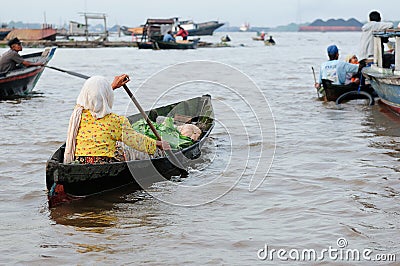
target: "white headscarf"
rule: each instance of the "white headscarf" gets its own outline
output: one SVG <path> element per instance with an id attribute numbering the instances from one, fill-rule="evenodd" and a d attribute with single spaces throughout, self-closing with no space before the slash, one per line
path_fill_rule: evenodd
<path id="1" fill-rule="evenodd" d="M 91 114 L 94 118 L 99 119 L 111 113 L 114 99 L 113 89 L 112 89 L 110 84 L 103 76 L 93 76 L 85 82 L 77 99 L 77 103 L 70 117 L 65 150 L 64 155 L 64 163 L 69 163 L 74 161 L 75 148 L 76 144 L 76 139 L 81 119 L 82 111 L 85 109 L 89 110 Z"/>

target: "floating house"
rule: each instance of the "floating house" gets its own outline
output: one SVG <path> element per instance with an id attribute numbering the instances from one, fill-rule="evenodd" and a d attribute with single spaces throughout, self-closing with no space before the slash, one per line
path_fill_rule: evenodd
<path id="1" fill-rule="evenodd" d="M 69 25 L 69 29 L 68 34 L 72 36 L 85 36 L 85 35 L 88 31 L 88 25 L 73 21 L 70 21 Z"/>

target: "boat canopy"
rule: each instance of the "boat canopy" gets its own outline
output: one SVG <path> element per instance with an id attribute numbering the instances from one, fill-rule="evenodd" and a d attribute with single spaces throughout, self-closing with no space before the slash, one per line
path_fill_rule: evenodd
<path id="1" fill-rule="evenodd" d="M 400 74 L 400 29 L 389 29 L 383 32 L 376 32 L 372 35 L 374 35 L 374 64 L 381 68 L 393 68 L 394 74 Z M 394 61 L 394 68 L 390 64 L 388 67 L 386 60 L 387 54 L 384 53 L 383 43 L 387 43 L 389 38 L 394 38 L 395 42 Z"/>

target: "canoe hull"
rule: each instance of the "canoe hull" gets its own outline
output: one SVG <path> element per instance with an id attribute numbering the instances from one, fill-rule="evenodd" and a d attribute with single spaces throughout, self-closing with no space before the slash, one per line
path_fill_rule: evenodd
<path id="1" fill-rule="evenodd" d="M 277 44 L 274 42 L 272 42 L 268 40 L 265 40 L 264 43 L 265 46 L 274 46 Z"/>
<path id="2" fill-rule="evenodd" d="M 365 75 L 369 78 L 372 86 L 374 88 L 380 99 L 380 102 L 386 105 L 389 109 L 398 114 L 400 114 L 400 75 L 393 75 L 393 73 L 386 73 L 388 74 L 374 72 L 374 71 L 370 69 L 366 69 L 363 73 Z"/>
<path id="3" fill-rule="evenodd" d="M 153 41 L 141 42 L 137 42 L 137 45 L 139 49 L 153 49 L 157 50 L 162 49 L 177 49 L 181 50 L 190 49 L 196 49 L 198 44 L 198 40 L 194 40 L 196 41 L 180 42 L 173 42 Z"/>
<path id="4" fill-rule="evenodd" d="M 149 41 L 150 42 L 137 42 L 137 45 L 139 49 L 155 49 L 154 43 Z"/>
<path id="5" fill-rule="evenodd" d="M 170 42 L 156 41 L 154 45 L 155 47 L 155 49 L 179 49 L 183 50 L 188 49 L 195 49 L 197 48 L 198 40 L 194 40 L 196 41 L 182 42 Z"/>
<path id="6" fill-rule="evenodd" d="M 210 96 L 206 95 L 204 96 L 195 98 L 179 103 L 154 109 L 157 114 L 164 116 L 170 114 L 175 116 L 180 115 L 187 117 L 193 117 L 192 121 L 203 121 L 202 135 L 199 141 L 195 143 L 191 146 L 179 151 L 174 152 L 178 162 L 171 161 L 166 157 L 162 157 L 143 160 L 137 160 L 104 164 L 63 164 L 63 159 L 65 144 L 59 148 L 47 162 L 46 167 L 46 184 L 48 191 L 49 204 L 51 207 L 70 200 L 82 198 L 133 184 L 138 189 L 144 189 L 157 182 L 168 180 L 173 176 L 186 175 L 186 169 L 193 159 L 197 159 L 201 154 L 201 149 L 214 126 L 213 114 Z M 138 114 L 127 118 L 133 123 L 140 119 L 142 115 Z M 148 113 L 150 119 L 155 120 L 152 111 Z"/>
<path id="7" fill-rule="evenodd" d="M 322 85 L 324 89 L 324 97 L 320 98 L 326 101 L 335 101 L 342 95 L 349 92 L 358 90 L 359 86 L 356 84 L 340 85 L 334 84 L 329 80 L 322 80 Z M 373 88 L 370 86 L 363 86 L 360 90 L 369 93 L 370 95 L 374 95 L 375 94 Z"/>

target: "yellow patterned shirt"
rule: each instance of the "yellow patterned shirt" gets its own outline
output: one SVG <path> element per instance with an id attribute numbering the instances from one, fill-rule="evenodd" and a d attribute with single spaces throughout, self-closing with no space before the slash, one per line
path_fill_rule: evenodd
<path id="1" fill-rule="evenodd" d="M 75 152 L 75 156 L 101 156 L 114 157 L 116 149 L 116 141 L 121 141 L 133 148 L 140 151 L 146 152 L 149 154 L 154 154 L 156 149 L 156 141 L 142 134 L 136 132 L 131 126 L 130 122 L 126 117 L 111 113 L 100 119 L 95 119 L 91 114 L 89 110 L 83 110 L 80 124 L 78 132 Z"/>

